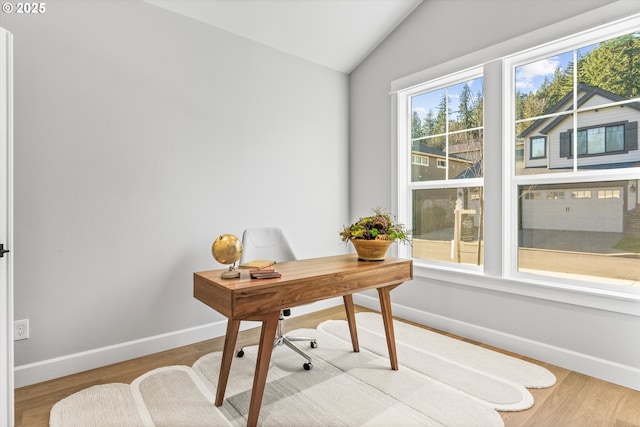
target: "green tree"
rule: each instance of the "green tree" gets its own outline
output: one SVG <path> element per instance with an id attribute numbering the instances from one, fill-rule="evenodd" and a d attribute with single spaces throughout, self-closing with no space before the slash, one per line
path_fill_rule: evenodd
<path id="1" fill-rule="evenodd" d="M 435 119 L 433 123 L 433 134 L 443 134 L 446 130 L 446 123 L 449 115 L 448 108 L 448 103 L 447 96 L 443 95 L 439 103 L 438 108 Z M 444 138 L 435 138 L 430 141 L 429 145 L 433 147 L 441 150 L 445 150 L 445 142 Z"/>
<path id="2" fill-rule="evenodd" d="M 411 129 L 412 139 L 420 138 L 420 137 L 424 136 L 422 129 L 422 124 L 418 114 L 416 111 L 412 111 L 411 125 Z"/>
<path id="3" fill-rule="evenodd" d="M 427 113 L 422 123 L 422 134 L 425 136 L 429 136 L 433 134 L 434 133 L 435 121 L 433 110 L 430 109 Z"/>
<path id="4" fill-rule="evenodd" d="M 627 98 L 632 98 L 640 96 L 640 74 L 637 69 L 640 64 L 640 31 L 604 42 L 589 50 L 585 49 L 579 50 L 577 73 L 578 82 L 597 87 Z M 546 79 L 535 93 L 524 94 L 520 92 L 516 92 L 516 115 L 518 119 L 533 117 L 544 114 L 561 99 L 573 90 L 573 82 L 574 64 L 570 62 L 565 70 L 557 68 L 551 79 Z M 517 130 L 518 134 L 531 123 L 520 123 Z"/>
<path id="5" fill-rule="evenodd" d="M 640 97 L 640 74 L 637 69 L 640 64 L 640 33 L 633 33 L 604 42 L 580 58 L 578 64 L 578 81 L 601 88 L 627 98 Z"/>
<path id="6" fill-rule="evenodd" d="M 459 120 L 461 125 L 460 128 L 463 129 L 468 129 L 477 126 L 477 122 L 474 110 L 477 106 L 474 100 L 474 97 L 468 84 L 464 83 L 462 91 L 460 96 L 459 109 Z"/>

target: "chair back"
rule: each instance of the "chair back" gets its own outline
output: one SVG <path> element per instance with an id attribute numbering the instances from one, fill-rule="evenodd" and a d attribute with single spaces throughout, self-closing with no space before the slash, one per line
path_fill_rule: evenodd
<path id="1" fill-rule="evenodd" d="M 265 227 L 261 228 L 251 228 L 244 230 L 242 238 L 243 250 L 241 255 L 240 264 L 254 260 L 272 260 L 277 262 L 281 262 L 295 260 L 296 258 L 288 242 L 281 229 L 274 227 Z"/>

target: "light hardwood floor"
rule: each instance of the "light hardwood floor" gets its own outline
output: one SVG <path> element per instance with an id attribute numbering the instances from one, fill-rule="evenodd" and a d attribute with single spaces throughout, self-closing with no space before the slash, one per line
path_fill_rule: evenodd
<path id="1" fill-rule="evenodd" d="M 552 388 L 530 390 L 536 402 L 532 409 L 516 412 L 500 412 L 507 427 L 525 426 L 548 427 L 592 426 L 597 427 L 640 427 L 640 392 L 606 382 L 558 367 L 483 345 L 506 354 L 536 363 L 552 371 L 558 380 Z M 129 383 L 145 372 L 158 367 L 176 364 L 191 365 L 204 354 L 222 349 L 223 341 L 222 337 L 210 340 L 53 380 L 17 389 L 15 393 L 15 405 L 16 427 L 47 427 L 50 409 L 57 401 L 77 391 L 94 385 L 114 382 Z M 341 306 L 286 320 L 286 329 L 305 328 L 314 328 L 323 321 L 329 319 L 344 319 L 344 311 Z M 239 333 L 238 345 L 256 343 L 259 337 L 259 328 Z M 363 308 L 356 307 L 356 311 L 367 311 Z"/>

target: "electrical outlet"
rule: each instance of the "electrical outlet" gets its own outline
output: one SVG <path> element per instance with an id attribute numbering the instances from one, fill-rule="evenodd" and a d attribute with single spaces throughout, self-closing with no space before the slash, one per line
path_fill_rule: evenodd
<path id="1" fill-rule="evenodd" d="M 14 341 L 23 340 L 29 338 L 29 320 L 27 319 L 20 320 L 14 321 Z"/>

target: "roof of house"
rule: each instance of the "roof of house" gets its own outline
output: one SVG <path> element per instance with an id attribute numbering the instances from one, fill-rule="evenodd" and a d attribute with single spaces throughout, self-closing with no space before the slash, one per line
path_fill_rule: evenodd
<path id="1" fill-rule="evenodd" d="M 583 83 L 579 83 L 577 88 L 579 93 L 583 91 L 583 95 L 578 98 L 578 108 L 583 105 L 590 99 L 597 95 L 615 102 L 627 100 L 628 99 L 609 91 Z M 573 97 L 573 91 L 568 93 L 553 106 L 543 113 L 548 114 L 557 112 L 563 109 L 569 110 L 574 106 L 570 103 Z M 549 133 L 557 125 L 567 117 L 559 115 L 549 122 L 544 128 L 540 129 L 539 133 L 545 135 Z M 537 120 L 517 136 L 523 138 L 530 134 L 549 119 L 547 118 L 542 118 Z M 640 103 L 636 102 L 632 102 L 624 105 L 640 111 Z"/>
<path id="2" fill-rule="evenodd" d="M 427 154 L 438 157 L 446 158 L 446 152 L 427 145 L 418 143 L 414 143 L 412 146 L 412 151 L 418 153 Z M 469 160 L 461 156 L 454 154 L 450 152 L 448 157 L 451 159 L 460 161 L 469 162 Z"/>

